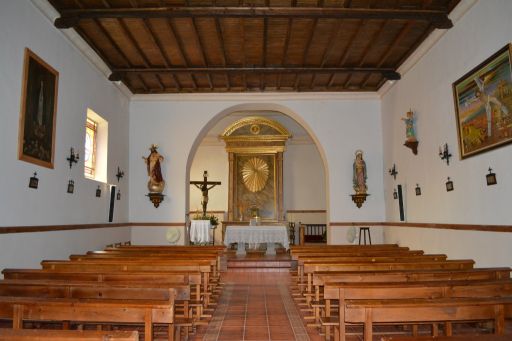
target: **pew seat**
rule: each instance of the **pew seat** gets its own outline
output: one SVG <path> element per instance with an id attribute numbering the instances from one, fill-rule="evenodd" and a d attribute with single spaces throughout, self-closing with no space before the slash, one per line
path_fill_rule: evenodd
<path id="1" fill-rule="evenodd" d="M 39 329 L 35 330 L 31 329 L 10 329 L 2 328 L 0 331 L 0 340 L 5 341 L 139 341 L 139 336 L 137 331 L 97 331 L 65 330 L 47 330 Z"/>

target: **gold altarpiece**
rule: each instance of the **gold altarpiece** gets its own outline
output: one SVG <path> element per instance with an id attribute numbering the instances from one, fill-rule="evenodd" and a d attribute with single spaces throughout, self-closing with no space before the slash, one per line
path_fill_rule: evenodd
<path id="1" fill-rule="evenodd" d="M 247 222 L 257 212 L 260 219 L 265 222 L 277 222 L 284 219 L 283 208 L 283 156 L 286 142 L 292 135 L 278 122 L 261 117 L 246 117 L 235 122 L 225 129 L 221 137 L 225 142 L 229 158 L 229 183 L 228 206 L 228 222 Z"/>

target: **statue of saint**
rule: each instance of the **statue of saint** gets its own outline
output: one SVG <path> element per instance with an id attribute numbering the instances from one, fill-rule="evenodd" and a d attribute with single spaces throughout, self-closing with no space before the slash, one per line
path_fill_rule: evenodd
<path id="1" fill-rule="evenodd" d="M 153 144 L 150 148 L 150 153 L 148 157 L 143 157 L 144 160 L 147 166 L 147 170 L 149 178 L 148 185 L 148 190 L 153 193 L 161 193 L 163 190 L 165 185 L 165 181 L 163 180 L 160 163 L 164 159 L 162 155 L 159 154 L 157 150 L 158 146 Z"/>
<path id="2" fill-rule="evenodd" d="M 417 141 L 415 132 L 414 127 L 414 114 L 411 110 L 407 112 L 406 117 L 401 119 L 405 122 L 406 128 L 406 141 L 409 142 L 415 142 Z"/>
<path id="3" fill-rule="evenodd" d="M 363 151 L 358 149 L 355 153 L 355 159 L 353 165 L 353 187 L 357 194 L 366 194 L 367 190 L 366 180 L 367 178 L 367 174 L 365 161 L 363 159 Z"/>

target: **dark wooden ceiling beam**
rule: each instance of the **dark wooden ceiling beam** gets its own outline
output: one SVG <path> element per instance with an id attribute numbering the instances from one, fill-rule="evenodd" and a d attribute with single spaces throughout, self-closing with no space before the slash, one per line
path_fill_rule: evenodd
<path id="1" fill-rule="evenodd" d="M 241 73 L 245 74 L 252 73 L 260 73 L 267 74 L 271 73 L 292 74 L 317 73 L 351 73 L 355 72 L 364 73 L 380 73 L 386 78 L 392 80 L 396 80 L 400 79 L 400 74 L 390 68 L 358 67 L 223 67 L 211 66 L 209 67 L 181 67 L 159 68 L 122 68 L 114 69 L 109 78 L 112 81 L 120 80 L 123 75 L 131 73 L 139 74 L 152 73 L 212 73 Z"/>
<path id="2" fill-rule="evenodd" d="M 81 20 L 88 19 L 115 18 L 162 18 L 207 17 L 253 18 L 258 17 L 293 18 L 323 18 L 346 19 L 374 19 L 397 20 L 415 20 L 431 22 L 434 27 L 444 29 L 451 28 L 453 25 L 446 12 L 447 11 L 418 9 L 413 10 L 403 9 L 347 8 L 304 7 L 201 7 L 184 6 L 180 7 L 134 8 L 68 9 L 61 10 L 61 17 L 55 20 L 55 27 L 60 28 L 70 28 L 78 25 Z"/>
<path id="3" fill-rule="evenodd" d="M 200 54 L 203 61 L 203 65 L 208 66 L 209 65 L 203 43 L 196 24 L 195 18 L 191 18 L 194 36 L 199 47 Z M 207 76 L 208 83 L 210 88 L 213 89 L 214 87 L 211 77 L 208 73 Z"/>
<path id="4" fill-rule="evenodd" d="M 226 66 L 227 64 L 226 48 L 223 35 L 222 29 L 219 18 L 215 18 L 215 24 L 217 37 L 221 51 L 222 61 L 223 59 L 223 65 Z M 225 73 L 225 77 L 227 89 L 231 88 L 229 77 L 229 75 Z"/>
<path id="5" fill-rule="evenodd" d="M 286 65 L 288 48 L 291 35 L 292 27 L 292 23 L 293 19 L 289 18 L 288 20 L 285 40 L 283 48 L 283 53 L 281 63 L 281 65 Z M 282 74 L 278 75 L 277 85 L 277 89 L 279 90 L 281 86 Z"/>

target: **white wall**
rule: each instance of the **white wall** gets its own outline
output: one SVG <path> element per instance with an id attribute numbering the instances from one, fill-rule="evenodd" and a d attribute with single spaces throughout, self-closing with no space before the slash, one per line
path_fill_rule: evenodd
<path id="1" fill-rule="evenodd" d="M 379 104 L 378 99 L 347 99 L 342 96 L 336 99 L 313 97 L 290 95 L 289 98 L 277 96 L 270 103 L 264 96 L 252 95 L 231 96 L 224 100 L 218 95 L 219 100 L 207 99 L 203 96 L 190 96 L 182 100 L 175 96 L 161 97 L 156 96 L 135 98 L 130 108 L 130 163 L 130 221 L 139 222 L 184 222 L 188 199 L 186 191 L 190 190 L 187 165 L 189 154 L 196 151 L 192 148 L 220 118 L 234 111 L 245 110 L 277 110 L 291 116 L 302 125 L 318 143 L 327 165 L 326 194 L 329 221 L 355 221 L 380 220 L 384 218 L 382 177 L 383 173 L 381 147 L 382 140 Z M 167 186 L 164 192 L 166 198 L 159 208 L 155 209 L 145 196 L 146 192 L 147 175 L 141 157 L 147 154 L 149 146 L 153 143 L 158 144 L 160 153 L 166 158 L 162 167 Z M 362 209 L 357 209 L 349 196 L 352 192 L 352 166 L 355 149 L 364 149 L 369 176 L 368 183 L 370 196 Z"/>
<path id="2" fill-rule="evenodd" d="M 122 228 L 106 228 L 69 231 L 40 232 L 36 233 L 21 233 L 0 235 L 0 270 L 6 268 L 40 268 L 40 262 L 43 260 L 49 260 L 68 259 L 69 255 L 74 254 L 82 254 L 90 250 L 100 250 L 104 249 L 106 245 L 118 242 L 130 241 L 130 227 L 124 227 Z"/>
<path id="3" fill-rule="evenodd" d="M 118 89 L 86 61 L 76 49 L 29 0 L 21 1 L 1 1 L 0 15 L 0 100 L 2 104 L 0 132 L 2 139 L 0 146 L 0 226 L 10 226 L 103 223 L 108 221 L 108 205 L 107 186 L 102 184 L 103 194 L 101 198 L 94 197 L 98 183 L 83 178 L 83 163 L 86 109 L 89 107 L 104 117 L 109 123 L 109 147 L 108 182 L 118 184 L 115 175 L 118 165 L 126 171 L 128 163 L 128 99 L 121 94 Z M 59 80 L 56 129 L 54 170 L 18 160 L 18 129 L 24 50 L 26 46 L 59 72 Z M 89 249 L 114 241 L 116 233 L 99 230 L 76 231 L 34 234 L 25 233 L 14 236 L 0 234 L 0 258 L 6 266 L 20 266 L 33 263 L 34 256 L 39 262 L 43 256 L 62 257 L 73 251 Z M 128 216 L 128 174 L 119 184 L 122 192 L 122 200 L 116 201 L 115 222 L 125 222 Z M 70 170 L 66 159 L 72 146 L 80 153 L 81 161 Z M 28 188 L 28 181 L 34 172 L 38 172 L 39 186 L 37 190 Z M 66 193 L 69 178 L 75 179 L 75 194 Z M 117 235 L 126 241 L 128 235 Z"/>
<path id="4" fill-rule="evenodd" d="M 289 210 L 319 210 L 326 209 L 326 197 L 324 167 L 321 157 L 315 145 L 311 144 L 289 144 L 284 154 L 283 161 L 284 166 L 283 173 L 284 211 Z"/>
<path id="5" fill-rule="evenodd" d="M 386 216 L 388 221 L 399 221 L 397 202 L 391 198 L 393 189 L 398 183 L 404 185 L 406 190 L 406 217 L 408 221 L 417 222 L 484 224 L 498 224 L 511 225 L 510 196 L 512 189 L 512 179 L 509 171 L 512 166 L 512 146 L 507 146 L 462 160 L 458 152 L 457 133 L 452 91 L 452 83 L 512 40 L 512 2 L 505 0 L 480 1 L 459 21 L 441 39 L 382 99 L 382 106 L 385 168 L 390 168 L 395 162 L 399 173 L 395 182 L 390 175 L 385 175 L 385 192 Z M 507 259 L 512 259 L 512 234 L 419 229 L 391 228 L 386 233 L 387 242 L 395 242 L 424 249 L 429 252 L 446 252 L 450 256 L 463 256 L 476 259 L 480 265 L 512 265 Z M 402 145 L 405 139 L 405 126 L 400 120 L 411 107 L 417 115 L 418 155 L 413 155 L 411 151 Z M 448 165 L 438 157 L 438 147 L 447 142 L 453 157 Z M 496 186 L 486 187 L 485 176 L 490 165 L 496 171 L 498 182 Z M 448 176 L 454 181 L 455 191 L 446 193 L 445 183 Z M 422 196 L 414 196 L 414 188 L 417 182 L 421 186 Z M 506 247 L 507 252 L 496 251 Z"/>

